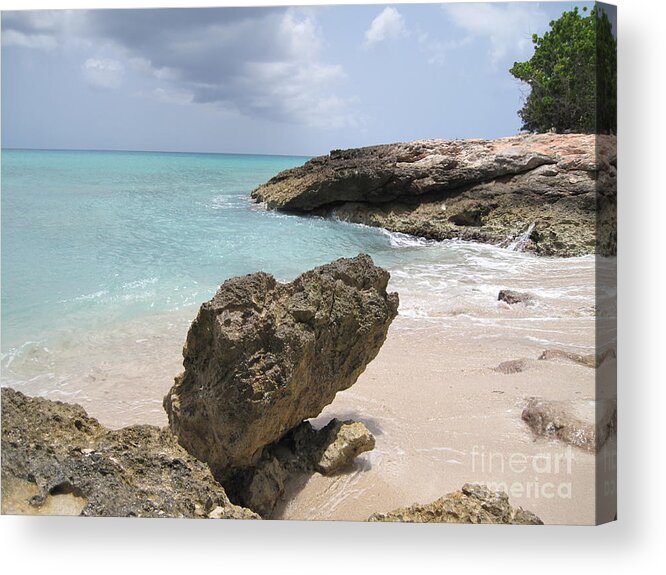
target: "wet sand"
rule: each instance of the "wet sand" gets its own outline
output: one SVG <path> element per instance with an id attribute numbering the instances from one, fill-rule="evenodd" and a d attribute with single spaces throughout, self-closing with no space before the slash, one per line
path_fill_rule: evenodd
<path id="1" fill-rule="evenodd" d="M 463 339 L 456 344 L 426 332 L 418 335 L 394 330 L 380 353 L 352 389 L 341 393 L 316 421 L 323 425 L 332 417 L 362 420 L 376 436 L 376 450 L 360 457 L 353 473 L 330 478 L 315 474 L 304 483 L 292 485 L 291 498 L 278 515 L 286 519 L 366 519 L 375 511 L 386 511 L 420 502 L 429 502 L 460 488 L 465 482 L 481 482 L 508 490 L 512 502 L 536 513 L 547 523 L 594 523 L 594 498 L 595 459 L 593 454 L 552 441 L 535 438 L 520 416 L 527 397 L 592 400 L 594 396 L 594 370 L 580 365 L 537 360 L 537 349 L 499 341 L 493 345 L 481 345 Z M 492 368 L 502 361 L 527 357 L 525 372 L 510 375 L 496 372 Z"/>

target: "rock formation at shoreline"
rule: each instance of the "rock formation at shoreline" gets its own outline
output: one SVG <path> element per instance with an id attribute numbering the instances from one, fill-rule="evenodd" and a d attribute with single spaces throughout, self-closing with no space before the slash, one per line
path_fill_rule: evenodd
<path id="1" fill-rule="evenodd" d="M 30 397 L 9 388 L 2 388 L 2 512 L 6 514 L 33 514 L 129 517 L 166 517 L 259 519 L 254 512 L 231 503 L 224 490 L 215 480 L 207 466 L 193 457 L 180 447 L 169 430 L 141 424 L 114 431 L 103 427 L 80 406 Z"/>
<path id="2" fill-rule="evenodd" d="M 456 238 L 525 249 L 541 255 L 573 256 L 592 253 L 612 256 L 616 251 L 616 140 L 615 136 L 571 134 L 536 134 L 489 140 L 427 140 L 334 151 L 327 156 L 313 158 L 304 165 L 284 171 L 253 191 L 252 197 L 271 208 L 295 213 L 334 216 L 344 220 L 437 240 Z"/>
<path id="3" fill-rule="evenodd" d="M 617 405 L 615 400 L 585 400 L 553 401 L 530 398 L 523 410 L 521 418 L 530 428 L 536 437 L 544 437 L 557 439 L 567 444 L 592 452 L 598 452 L 617 429 Z"/>
<path id="4" fill-rule="evenodd" d="M 342 259 L 306 272 L 289 284 L 282 284 L 264 272 L 230 279 L 222 285 L 211 301 L 204 303 L 190 329 L 184 349 L 184 373 L 179 376 L 164 401 L 171 429 L 185 449 L 211 467 L 216 478 L 223 482 L 243 469 L 257 464 L 264 448 L 309 418 L 317 416 L 334 398 L 336 393 L 351 386 L 378 352 L 385 339 L 390 323 L 397 314 L 398 295 L 386 293 L 389 273 L 374 265 L 370 256 L 360 255 L 351 259 Z"/>
<path id="5" fill-rule="evenodd" d="M 460 491 L 450 493 L 430 504 L 416 504 L 410 507 L 402 508 L 386 513 L 374 513 L 368 521 L 395 522 L 441 523 L 460 523 L 477 524 L 484 523 L 497 524 L 542 525 L 542 520 L 532 512 L 510 506 L 508 495 L 502 491 L 494 492 L 484 485 L 470 484 L 465 484 Z"/>

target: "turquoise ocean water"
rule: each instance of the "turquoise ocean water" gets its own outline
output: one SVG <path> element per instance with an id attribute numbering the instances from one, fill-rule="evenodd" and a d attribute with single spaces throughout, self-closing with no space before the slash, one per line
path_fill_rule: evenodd
<path id="1" fill-rule="evenodd" d="M 120 424 L 145 420 L 146 413 L 155 413 L 155 422 L 162 422 L 161 397 L 179 368 L 181 347 L 190 322 L 202 302 L 210 298 L 225 278 L 264 270 L 285 281 L 314 266 L 365 252 L 392 272 L 392 287 L 401 293 L 401 316 L 442 323 L 463 313 L 480 315 L 515 274 L 528 277 L 550 272 L 548 260 L 497 248 L 457 242 L 426 242 L 377 229 L 313 217 L 298 217 L 270 212 L 250 200 L 250 191 L 280 171 L 304 163 L 304 157 L 126 152 L 2 150 L 2 302 L 1 321 L 2 384 L 53 398 L 78 401 L 88 408 L 106 402 L 114 408 L 104 411 L 109 422 Z"/>
<path id="2" fill-rule="evenodd" d="M 77 323 L 95 328 L 143 315 L 172 311 L 209 299 L 217 285 L 229 277 L 264 269 L 285 280 L 312 266 L 342 256 L 356 255 L 359 251 L 382 252 L 391 245 L 381 232 L 317 219 L 295 218 L 266 212 L 250 200 L 249 191 L 283 169 L 302 164 L 307 158 L 235 155 L 5 150 L 2 154 L 2 343 L 4 352 L 30 339 L 44 338 Z"/>

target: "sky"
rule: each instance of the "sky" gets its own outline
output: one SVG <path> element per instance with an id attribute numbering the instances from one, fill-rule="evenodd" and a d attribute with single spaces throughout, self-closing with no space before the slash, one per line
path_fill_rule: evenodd
<path id="1" fill-rule="evenodd" d="M 574 6 L 566 2 L 352 5 L 298 7 L 21 11 L 2 11 L 2 147 L 9 148 L 135 150 L 315 155 L 334 149 L 427 138 L 492 138 L 516 134 L 520 129 L 519 109 L 528 90 L 507 72 L 514 62 L 529 59 L 533 51 L 532 36 L 549 30 L 549 22 Z"/>

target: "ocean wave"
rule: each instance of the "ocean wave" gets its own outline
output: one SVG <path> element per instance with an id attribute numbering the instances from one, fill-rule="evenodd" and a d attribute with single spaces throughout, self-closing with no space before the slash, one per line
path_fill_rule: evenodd
<path id="1" fill-rule="evenodd" d="M 391 247 L 398 248 L 409 248 L 431 246 L 437 245 L 441 242 L 434 240 L 416 236 L 414 236 L 398 232 L 391 231 L 381 228 L 381 232 L 388 237 Z"/>

